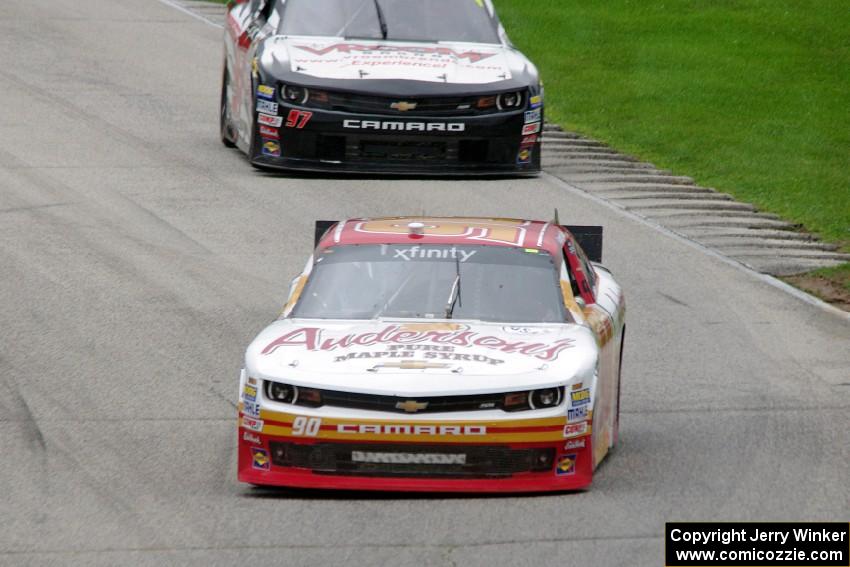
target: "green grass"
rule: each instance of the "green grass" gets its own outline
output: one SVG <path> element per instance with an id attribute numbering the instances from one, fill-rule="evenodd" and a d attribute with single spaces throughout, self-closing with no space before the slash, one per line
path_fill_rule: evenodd
<path id="1" fill-rule="evenodd" d="M 845 0 L 552 0 L 494 0 L 512 41 L 538 65 L 545 84 L 547 117 L 555 123 L 605 141 L 615 147 L 757 205 L 762 210 L 774 212 L 844 246 L 850 245 L 850 4 Z"/>

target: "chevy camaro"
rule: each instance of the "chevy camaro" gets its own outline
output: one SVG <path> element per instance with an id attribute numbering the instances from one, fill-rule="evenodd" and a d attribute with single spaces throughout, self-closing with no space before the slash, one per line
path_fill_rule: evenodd
<path id="1" fill-rule="evenodd" d="M 262 331 L 248 347 L 240 380 L 238 440 L 238 479 L 251 484 L 338 489 L 511 492 L 575 490 L 590 485 L 595 469 L 617 442 L 625 301 L 619 285 L 601 263 L 602 227 L 566 227 L 554 222 L 502 219 L 397 217 L 317 223 L 317 246 L 301 274 L 292 281 L 288 300 L 279 319 Z"/>
<path id="2" fill-rule="evenodd" d="M 490 0 L 239 0 L 228 5 L 220 112 L 220 135 L 225 145 L 238 147 L 256 167 L 288 170 L 417 174 L 536 174 L 540 169 L 541 132 L 543 121 L 543 91 L 535 66 L 511 45 Z"/>

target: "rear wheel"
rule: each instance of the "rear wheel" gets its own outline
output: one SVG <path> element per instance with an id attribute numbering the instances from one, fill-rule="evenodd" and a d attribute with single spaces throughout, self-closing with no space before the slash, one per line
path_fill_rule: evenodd
<path id="1" fill-rule="evenodd" d="M 232 103 L 232 88 L 230 84 L 229 73 L 225 62 L 223 74 L 220 107 L 220 135 L 222 143 L 227 147 L 235 147 L 235 133 L 230 122 L 230 110 Z"/>
<path id="2" fill-rule="evenodd" d="M 612 440 L 612 447 L 616 445 L 618 441 L 619 431 L 620 404 L 621 392 L 621 378 L 625 331 L 625 326 L 622 332 L 621 345 L 619 357 L 617 381 L 616 385 L 617 391 L 615 415 Z"/>

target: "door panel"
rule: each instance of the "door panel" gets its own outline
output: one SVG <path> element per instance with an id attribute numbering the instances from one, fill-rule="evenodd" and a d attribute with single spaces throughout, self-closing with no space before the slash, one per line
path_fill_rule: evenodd
<path id="1" fill-rule="evenodd" d="M 592 433 L 594 458 L 594 465 L 598 465 L 605 456 L 615 440 L 614 430 L 617 410 L 618 388 L 618 378 L 620 366 L 620 351 L 623 334 L 624 305 L 622 291 L 608 272 L 600 269 L 595 271 L 596 278 L 595 303 L 585 308 L 585 316 L 598 338 L 600 351 L 595 408 L 593 418 L 593 429 Z"/>

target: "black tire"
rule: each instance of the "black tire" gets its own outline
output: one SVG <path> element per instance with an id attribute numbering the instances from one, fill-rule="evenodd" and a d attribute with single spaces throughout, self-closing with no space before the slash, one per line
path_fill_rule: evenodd
<path id="1" fill-rule="evenodd" d="M 220 135 L 222 143 L 228 148 L 232 148 L 236 146 L 234 134 L 229 118 L 230 106 L 228 98 L 229 74 L 226 63 L 225 63 L 223 72 L 220 105 Z"/>
<path id="2" fill-rule="evenodd" d="M 261 143 L 258 128 L 256 117 L 256 111 L 252 111 L 254 117 L 250 132 L 250 141 L 247 155 L 250 165 L 259 171 L 269 171 L 268 167 L 256 162 L 255 160 L 260 154 Z M 257 104 L 253 101 L 252 108 Z"/>
<path id="3" fill-rule="evenodd" d="M 617 397 L 614 426 L 613 431 L 612 447 L 616 446 L 618 442 L 619 436 L 620 405 L 621 395 L 621 383 L 622 365 L 625 334 L 625 326 L 622 331 L 621 345 L 619 357 L 617 383 Z"/>

